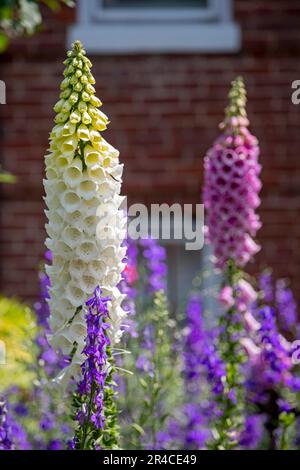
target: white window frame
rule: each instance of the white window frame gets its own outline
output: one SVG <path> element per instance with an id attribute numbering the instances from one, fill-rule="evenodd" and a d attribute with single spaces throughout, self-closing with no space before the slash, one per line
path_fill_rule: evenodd
<path id="1" fill-rule="evenodd" d="M 112 8 L 104 7 L 102 0 L 77 0 L 77 23 L 69 29 L 67 40 L 69 46 L 76 39 L 81 40 L 89 53 L 98 54 L 128 54 L 151 53 L 220 53 L 235 52 L 240 49 L 240 27 L 232 20 L 232 13 L 233 9 L 232 0 L 209 0 L 208 7 L 172 8 L 128 8 L 116 7 Z"/>
<path id="2" fill-rule="evenodd" d="M 145 7 L 140 8 L 132 7 L 128 8 L 124 7 L 104 7 L 104 3 L 103 0 L 92 0 L 94 13 L 93 14 L 94 18 L 100 20 L 105 20 L 124 21 L 128 20 L 133 21 L 171 21 L 202 20 L 210 20 L 218 17 L 219 13 L 219 4 L 218 0 L 208 0 L 208 6 L 204 8 L 200 6 L 186 8 L 182 7 L 155 8 Z"/>

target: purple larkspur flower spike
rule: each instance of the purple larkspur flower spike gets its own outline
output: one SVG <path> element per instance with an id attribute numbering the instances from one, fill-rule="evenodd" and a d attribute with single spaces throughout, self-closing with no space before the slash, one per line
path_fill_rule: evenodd
<path id="1" fill-rule="evenodd" d="M 87 326 L 87 333 L 85 345 L 82 353 L 87 357 L 81 367 L 82 373 L 82 378 L 79 384 L 78 389 L 79 393 L 83 400 L 83 405 L 77 413 L 77 420 L 81 426 L 86 420 L 90 420 L 96 429 L 103 429 L 105 421 L 104 408 L 104 386 L 108 371 L 107 356 L 107 347 L 110 343 L 106 330 L 110 327 L 107 322 L 108 314 L 108 303 L 111 299 L 107 296 L 102 296 L 101 288 L 97 286 L 91 298 L 86 302 L 87 310 L 86 318 Z M 83 399 L 87 397 L 87 400 Z"/>

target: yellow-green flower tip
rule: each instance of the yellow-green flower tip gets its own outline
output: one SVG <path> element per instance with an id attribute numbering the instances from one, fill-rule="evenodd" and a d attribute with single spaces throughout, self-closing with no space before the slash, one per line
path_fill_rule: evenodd
<path id="1" fill-rule="evenodd" d="M 237 133 L 239 132 L 240 127 L 248 126 L 249 122 L 248 122 L 246 109 L 247 97 L 246 90 L 243 78 L 239 76 L 232 81 L 230 91 L 228 95 L 229 103 L 225 110 L 225 117 L 224 121 L 220 124 L 220 128 L 223 130 L 227 129 L 227 131 Z"/>
<path id="2" fill-rule="evenodd" d="M 245 111 L 247 101 L 246 92 L 244 81 L 242 77 L 238 76 L 237 78 L 233 80 L 231 84 L 231 88 L 228 96 L 229 100 L 229 105 L 226 109 L 226 115 L 230 117 L 231 116 L 239 117 L 237 116 L 246 117 L 246 109 Z"/>
<path id="3" fill-rule="evenodd" d="M 85 52 L 83 48 L 83 46 L 81 42 L 82 41 L 77 40 L 73 43 L 72 47 L 72 51 L 76 54 L 81 53 L 85 54 Z"/>

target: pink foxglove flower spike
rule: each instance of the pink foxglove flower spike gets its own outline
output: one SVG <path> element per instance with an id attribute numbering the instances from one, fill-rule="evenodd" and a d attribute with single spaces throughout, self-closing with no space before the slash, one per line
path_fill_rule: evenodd
<path id="1" fill-rule="evenodd" d="M 249 123 L 246 112 L 246 92 L 242 78 L 238 77 L 233 81 L 229 96 L 229 104 L 225 112 L 225 118 L 220 127 L 222 132 L 205 158 L 204 167 L 204 192 L 203 197 L 207 215 L 207 235 L 214 251 L 216 265 L 220 267 L 224 274 L 224 283 L 218 299 L 225 308 L 219 320 L 220 331 L 218 345 L 226 370 L 222 380 L 224 388 L 223 393 L 218 399 L 222 414 L 216 423 L 212 448 L 221 449 L 232 449 L 238 445 L 239 438 L 244 427 L 244 386 L 245 378 L 242 371 L 244 357 L 242 346 L 250 348 L 248 338 L 244 338 L 245 328 L 255 332 L 260 326 L 250 312 L 250 306 L 256 299 L 256 294 L 249 283 L 245 281 L 241 270 L 260 248 L 253 239 L 260 226 L 259 218 L 255 212 L 260 203 L 258 194 L 261 187 L 259 176 L 261 168 L 258 162 L 259 149 L 257 140 L 248 130 Z"/>
<path id="2" fill-rule="evenodd" d="M 259 177 L 261 167 L 258 162 L 259 148 L 257 140 L 248 129 L 249 123 L 246 112 L 246 92 L 242 78 L 238 78 L 232 82 L 232 86 L 229 96 L 230 103 L 226 109 L 225 119 L 220 126 L 222 133 L 208 152 L 205 161 L 204 203 L 207 210 L 208 237 L 214 249 L 214 253 L 219 266 L 223 267 L 229 259 L 233 260 L 237 266 L 243 267 L 260 248 L 253 239 L 261 225 L 259 219 L 255 211 L 261 202 L 258 195 L 261 188 L 261 183 Z"/>

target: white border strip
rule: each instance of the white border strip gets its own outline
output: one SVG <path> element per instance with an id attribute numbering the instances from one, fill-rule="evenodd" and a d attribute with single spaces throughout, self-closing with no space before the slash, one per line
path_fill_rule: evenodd
<path id="1" fill-rule="evenodd" d="M 89 53 L 114 54 L 124 54 L 129 53 L 133 54 L 144 53 L 191 53 L 202 52 L 215 53 L 236 52 L 240 49 L 241 41 L 240 28 L 234 23 L 205 24 L 181 24 L 177 25 L 156 23 L 158 24 L 126 24 L 118 23 L 91 25 L 75 25 L 69 29 L 67 39 L 68 45 L 79 39 L 83 43 L 85 48 Z"/>

